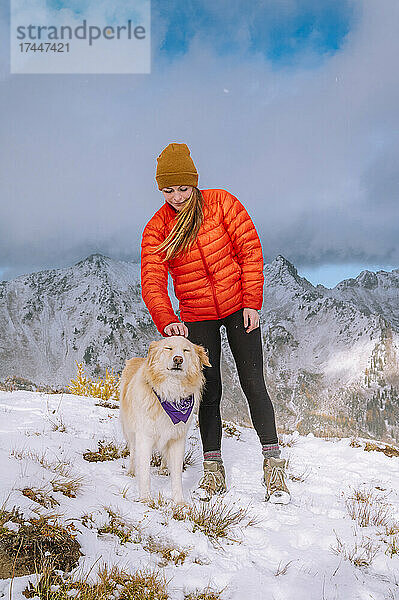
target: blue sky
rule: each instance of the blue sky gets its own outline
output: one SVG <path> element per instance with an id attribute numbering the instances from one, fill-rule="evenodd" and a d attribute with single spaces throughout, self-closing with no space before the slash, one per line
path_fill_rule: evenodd
<path id="1" fill-rule="evenodd" d="M 210 2 L 153 2 L 159 9 L 159 15 L 169 23 L 160 51 L 173 58 L 188 51 L 191 37 L 199 32 L 202 38 L 210 38 L 217 54 L 236 54 L 239 60 L 242 52 L 242 38 L 237 32 L 244 29 L 248 34 L 248 54 L 260 52 L 278 68 L 283 65 L 294 64 L 299 56 L 305 51 L 313 53 L 316 60 L 339 49 L 342 42 L 354 22 L 354 6 L 351 2 L 334 0 L 291 2 L 280 2 L 221 2 L 221 8 L 215 11 Z"/>
<path id="2" fill-rule="evenodd" d="M 4 4 L 0 9 L 0 127 L 2 131 L 0 158 L 0 278 L 9 279 L 28 272 L 71 265 L 93 252 L 101 252 L 116 259 L 139 260 L 142 229 L 163 201 L 154 179 L 157 156 L 170 141 L 187 142 L 200 175 L 199 188 L 225 188 L 240 198 L 250 214 L 261 238 L 266 263 L 283 254 L 313 284 L 322 283 L 329 287 L 364 270 L 390 269 L 399 267 L 399 84 L 397 73 L 399 3 L 394 0 L 376 4 L 373 0 L 346 1 L 318 0 L 267 0 L 249 3 L 243 0 L 151 2 L 152 71 L 150 75 L 10 75 L 8 17 Z M 64 3 L 84 13 L 90 5 L 100 12 L 108 3 L 76 0 Z M 130 3 L 115 0 L 112 6 L 117 17 L 125 18 Z"/>
<path id="3" fill-rule="evenodd" d="M 360 263 L 361 264 L 349 264 L 339 265 L 331 264 L 323 265 L 313 268 L 298 269 L 298 274 L 302 277 L 304 277 L 314 285 L 321 284 L 328 288 L 332 288 L 344 279 L 355 278 L 359 273 L 365 269 L 364 265 Z M 389 265 L 368 265 L 367 270 L 375 272 L 382 270 L 388 272 L 399 267 Z"/>

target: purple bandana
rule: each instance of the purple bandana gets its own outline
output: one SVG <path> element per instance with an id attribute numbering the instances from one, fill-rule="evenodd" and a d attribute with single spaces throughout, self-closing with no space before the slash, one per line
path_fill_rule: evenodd
<path id="1" fill-rule="evenodd" d="M 156 395 L 165 411 L 169 416 L 174 424 L 182 421 L 186 423 L 191 413 L 194 405 L 194 395 L 192 394 L 185 398 L 180 399 L 178 402 L 178 408 L 175 403 L 165 400 L 164 402 L 153 388 L 152 389 Z"/>

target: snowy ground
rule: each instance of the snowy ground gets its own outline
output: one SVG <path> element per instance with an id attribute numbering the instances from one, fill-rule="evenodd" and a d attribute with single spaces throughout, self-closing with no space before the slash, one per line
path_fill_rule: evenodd
<path id="1" fill-rule="evenodd" d="M 312 436 L 280 435 L 283 441 L 295 439 L 294 445 L 282 447 L 282 456 L 289 459 L 288 473 L 303 475 L 304 481 L 286 480 L 293 499 L 288 506 L 270 505 L 263 501 L 262 458 L 256 433 L 250 428 L 239 428 L 240 438 L 224 436 L 222 448 L 229 490 L 224 499 L 229 506 L 246 507 L 260 520 L 257 525 L 237 528 L 233 536 L 237 541 L 222 540 L 219 546 L 198 530 L 193 533 L 189 522 L 166 519 L 163 513 L 137 501 L 136 479 L 126 476 L 127 459 L 105 462 L 86 462 L 81 455 L 87 449 L 97 450 L 97 440 L 124 442 L 118 419 L 118 411 L 95 406 L 95 399 L 70 395 L 17 391 L 0 393 L 0 504 L 7 500 L 7 508 L 19 505 L 27 517 L 33 515 L 32 508 L 39 506 L 20 493 L 25 486 L 42 486 L 54 475 L 31 459 L 18 457 L 18 452 L 44 452 L 49 461 L 60 459 L 70 461 L 74 474 L 84 477 L 84 486 L 75 498 L 68 498 L 58 492 L 53 494 L 61 504 L 56 509 L 64 519 L 73 519 L 79 531 L 77 538 L 85 555 L 79 561 L 87 570 L 99 558 L 131 570 L 159 564 L 159 556 L 146 551 L 140 543 L 121 544 L 115 536 L 98 536 L 95 529 L 85 527 L 79 520 L 83 514 L 92 513 L 97 525 L 105 520 L 104 506 L 112 507 L 134 523 L 140 523 L 141 531 L 189 551 L 183 565 L 170 563 L 163 567 L 171 600 L 182 600 L 184 595 L 197 589 L 202 590 L 210 583 L 215 589 L 225 588 L 221 596 L 225 600 L 383 600 L 399 599 L 399 555 L 386 555 L 387 544 L 379 533 L 384 528 L 376 526 L 361 527 L 348 515 L 344 499 L 355 487 L 370 488 L 390 502 L 393 521 L 399 522 L 399 458 L 350 446 L 350 439 L 328 440 Z M 378 551 L 369 567 L 357 567 L 332 551 L 331 546 L 337 546 L 337 535 L 349 551 L 357 544 L 368 539 L 374 542 Z M 190 442 L 197 445 L 197 462 L 182 474 L 186 500 L 203 471 L 197 429 L 193 427 Z M 155 496 L 160 491 L 170 499 L 170 478 L 158 474 L 154 467 L 152 475 L 152 489 Z M 35 581 L 34 575 L 14 579 L 12 597 L 16 600 L 25 598 L 21 593 L 29 579 Z M 0 597 L 9 597 L 9 580 L 0 580 Z M 67 431 L 54 430 L 54 423 L 64 424 Z"/>

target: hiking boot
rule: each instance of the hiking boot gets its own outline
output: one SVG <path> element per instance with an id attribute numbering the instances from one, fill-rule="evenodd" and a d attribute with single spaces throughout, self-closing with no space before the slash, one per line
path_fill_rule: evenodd
<path id="1" fill-rule="evenodd" d="M 290 493 L 285 483 L 284 478 L 285 459 L 270 457 L 268 458 L 264 458 L 263 469 L 264 473 L 263 480 L 266 490 L 265 500 L 272 503 L 287 504 L 290 502 Z"/>
<path id="2" fill-rule="evenodd" d="M 213 495 L 226 493 L 225 472 L 223 464 L 218 461 L 203 461 L 204 470 L 204 474 L 199 483 L 198 486 L 193 493 L 194 498 L 204 501 L 209 501 Z"/>

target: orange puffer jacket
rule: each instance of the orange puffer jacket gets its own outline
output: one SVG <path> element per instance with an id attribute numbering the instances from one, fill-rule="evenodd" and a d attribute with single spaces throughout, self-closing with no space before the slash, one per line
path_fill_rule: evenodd
<path id="1" fill-rule="evenodd" d="M 251 308 L 259 310 L 262 306 L 264 280 L 262 247 L 255 227 L 247 211 L 238 199 L 230 193 L 222 189 L 201 190 L 204 201 L 203 208 L 204 218 L 195 241 L 190 250 L 183 255 L 163 263 L 159 260 L 164 257 L 166 253 L 154 253 L 154 249 L 162 242 L 172 229 L 177 212 L 166 200 L 163 206 L 157 211 L 144 228 L 141 246 L 141 282 L 143 299 L 159 332 L 165 337 L 164 329 L 168 324 L 179 321 L 173 310 L 167 290 L 168 269 L 172 276 L 175 294 L 179 302 L 180 317 L 183 322 L 220 319 L 242 308 Z"/>

